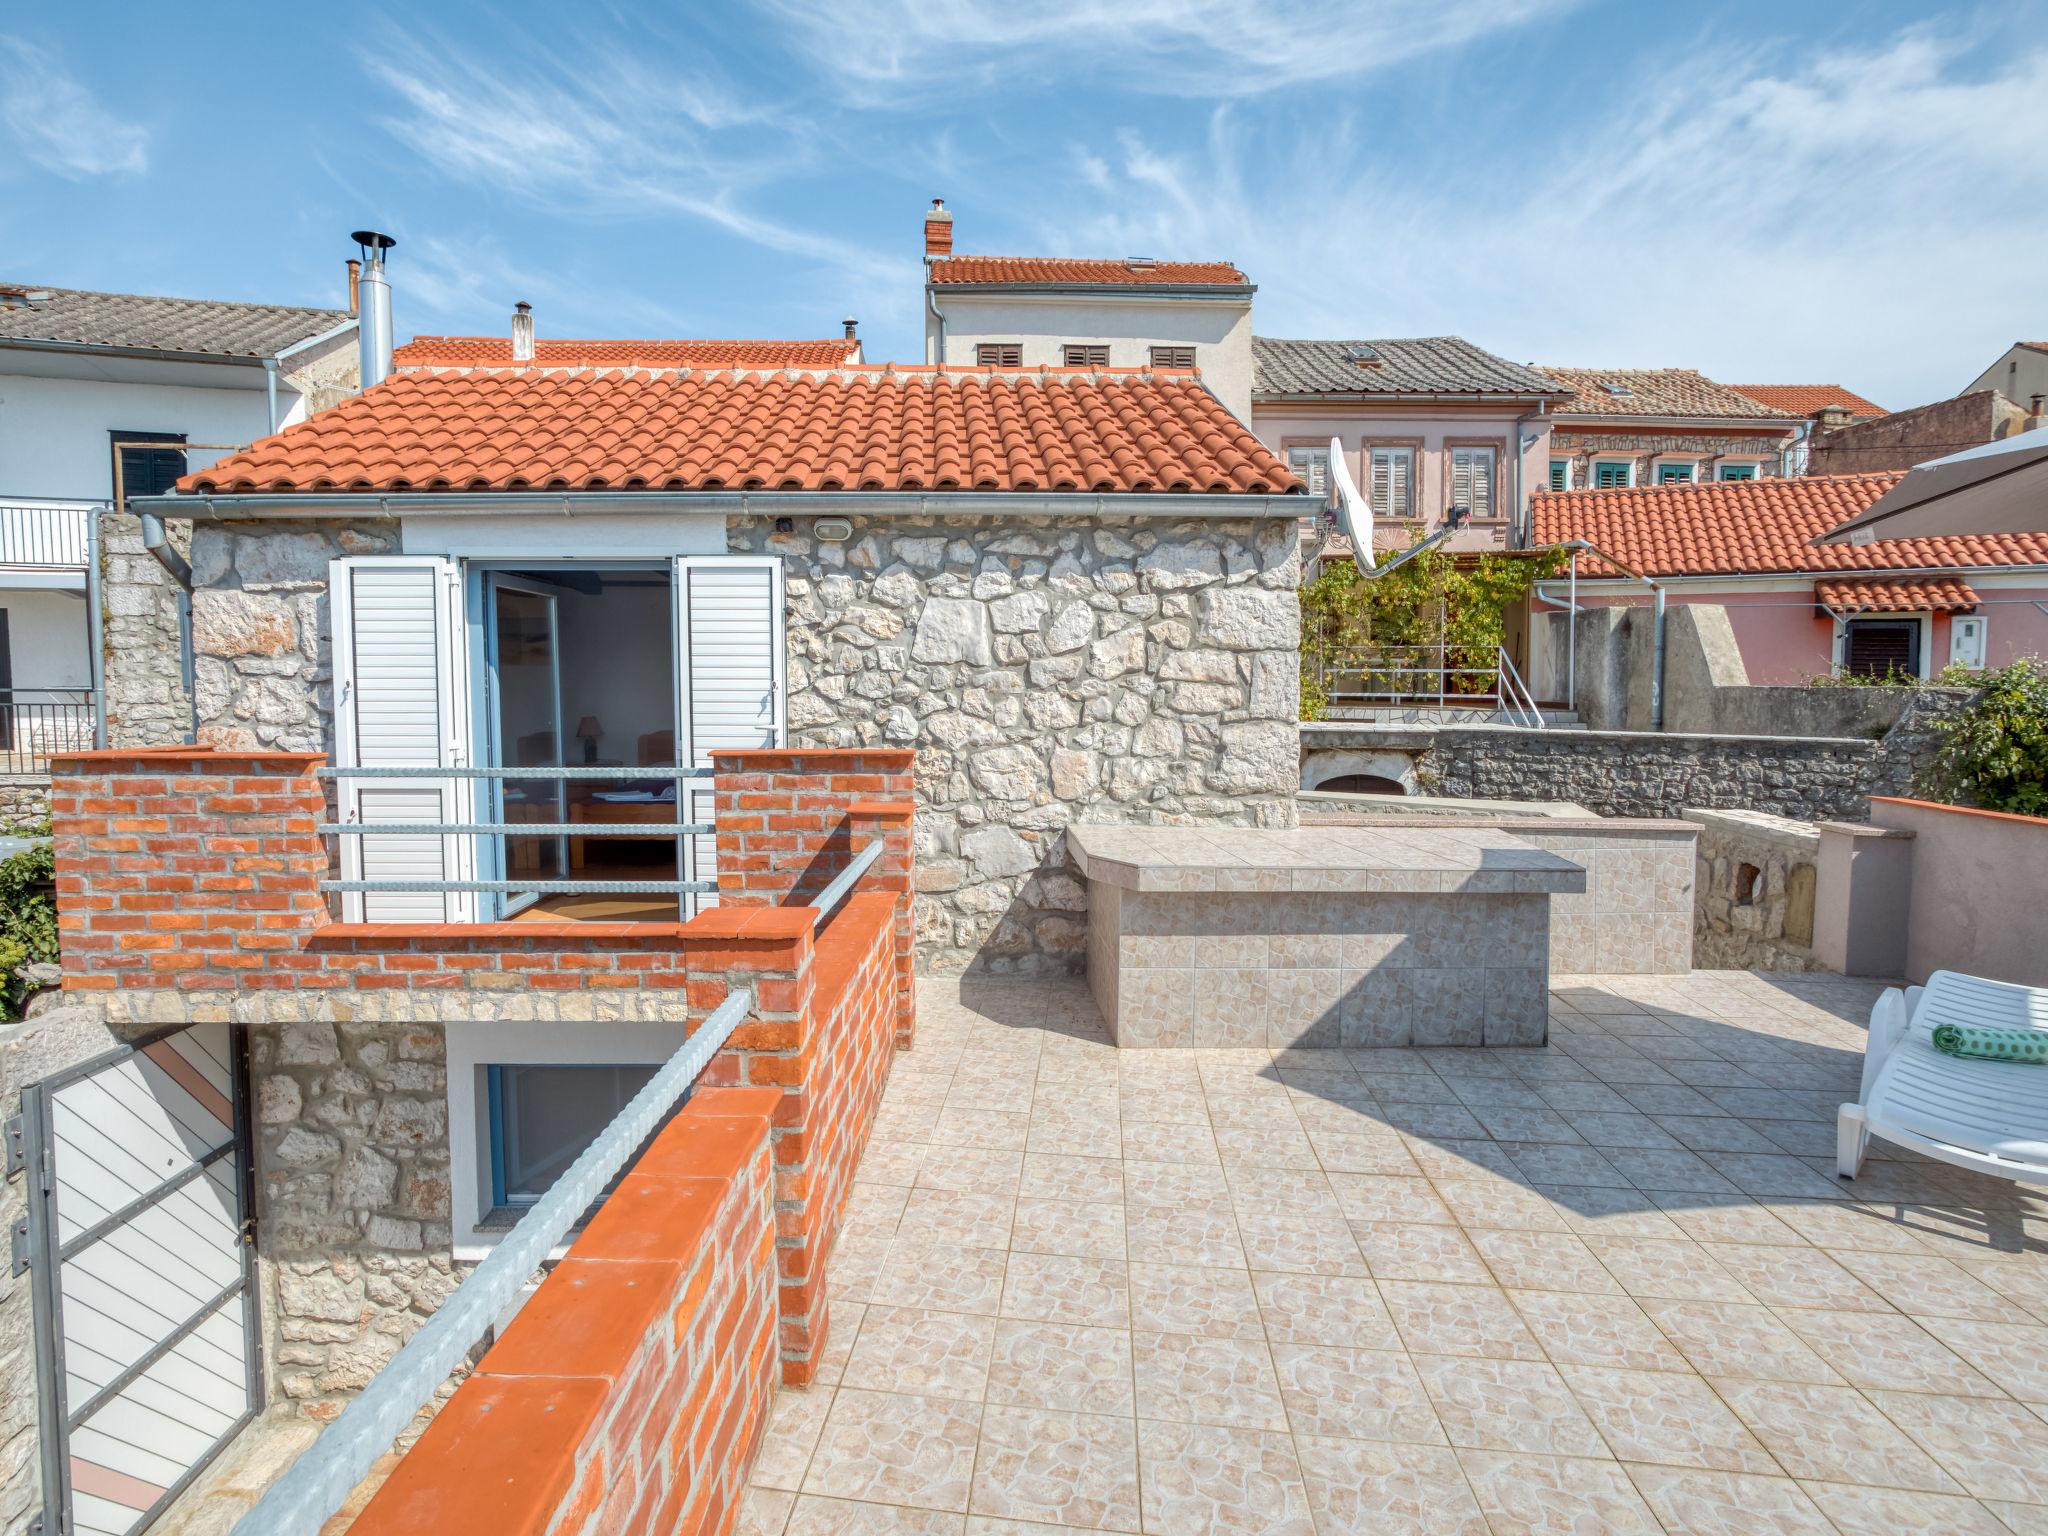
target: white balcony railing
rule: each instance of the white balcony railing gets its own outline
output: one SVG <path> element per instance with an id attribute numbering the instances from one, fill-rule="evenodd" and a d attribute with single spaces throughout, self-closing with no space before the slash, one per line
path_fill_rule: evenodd
<path id="1" fill-rule="evenodd" d="M 82 569 L 88 564 L 88 518 L 93 514 L 90 508 L 0 503 L 0 566 L 57 569 Z"/>

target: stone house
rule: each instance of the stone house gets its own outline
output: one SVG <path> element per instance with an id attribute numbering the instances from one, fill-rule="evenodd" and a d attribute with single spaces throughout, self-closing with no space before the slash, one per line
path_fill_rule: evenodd
<path id="1" fill-rule="evenodd" d="M 1991 443 L 2041 424 L 2044 419 L 1996 390 L 1985 389 L 1899 412 L 1815 428 L 1811 441 L 1808 472 L 1815 474 L 1855 474 L 1908 470 L 1921 463 Z"/>
<path id="2" fill-rule="evenodd" d="M 1689 369 L 1598 369 L 1539 365 L 1540 370 L 1574 393 L 1552 410 L 1547 482 L 1549 490 L 1618 489 L 1727 480 L 1758 479 L 1784 475 L 1808 424 L 1799 413 L 1768 405 Z"/>
<path id="3" fill-rule="evenodd" d="M 877 1010 L 909 1039 L 909 969 L 1078 972 L 1088 917 L 1062 834 L 1075 821 L 1293 826 L 1295 817 L 1300 482 L 1188 371 L 951 370 L 676 362 L 683 349 L 552 346 L 534 361 L 436 344 L 401 353 L 384 383 L 136 502 L 190 555 L 196 748 L 124 711 L 113 750 L 72 761 L 58 798 L 68 989 L 102 1010 L 117 1038 L 206 1019 L 246 1026 L 267 1391 L 327 1417 L 380 1367 L 558 1164 L 603 1125 L 740 969 L 759 976 L 763 1010 L 815 995 L 748 1038 L 772 1084 L 859 1003 L 858 1083 L 878 1083 Z M 108 658 L 114 695 L 180 703 L 169 572 L 138 554 L 111 574 L 108 602 L 160 625 Z M 752 914 L 846 864 L 848 828 L 871 830 L 886 851 L 813 946 L 809 911 Z M 811 1370 L 825 1325 L 816 1279 L 783 1255 L 783 1372 Z M 805 1202 L 803 1253 L 821 1256 L 845 1190 L 840 1178 Z M 872 1097 L 818 1110 L 844 1162 L 864 1134 Z M 778 1179 L 808 1180 L 803 1124 L 776 1117 Z"/>

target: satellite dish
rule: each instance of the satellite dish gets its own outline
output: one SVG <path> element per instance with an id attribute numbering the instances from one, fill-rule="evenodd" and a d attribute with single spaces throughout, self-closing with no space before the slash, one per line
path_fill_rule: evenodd
<path id="1" fill-rule="evenodd" d="M 1350 473 L 1341 442 L 1333 436 L 1329 448 L 1329 477 L 1331 488 L 1331 510 L 1335 513 L 1340 529 L 1351 542 L 1355 561 L 1361 553 L 1369 566 L 1373 558 L 1371 535 L 1373 520 L 1370 506 L 1361 495 Z M 1358 530 L 1362 526 L 1365 532 L 1362 538 Z"/>

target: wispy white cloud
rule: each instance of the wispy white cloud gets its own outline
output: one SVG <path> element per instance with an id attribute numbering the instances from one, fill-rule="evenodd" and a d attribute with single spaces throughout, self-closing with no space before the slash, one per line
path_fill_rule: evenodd
<path id="1" fill-rule="evenodd" d="M 1191 97 L 1248 96 L 1315 82 L 1370 75 L 1425 54 L 1454 49 L 1487 35 L 1562 13 L 1577 0 L 1151 0 L 755 0 L 814 61 L 823 80 L 859 97 L 899 100 L 956 93 L 975 82 L 1113 77 L 1135 91 Z"/>
<path id="2" fill-rule="evenodd" d="M 1837 378 L 1896 408 L 1953 392 L 2012 338 L 2016 277 L 2048 250 L 2048 165 L 2017 148 L 2016 130 L 2048 99 L 2048 47 L 2008 48 L 1989 65 L 1963 41 L 1912 29 L 1863 49 L 1824 52 L 1789 70 L 1739 50 L 1701 59 L 1572 124 L 1548 144 L 1540 134 L 1493 156 L 1453 152 L 1429 163 L 1389 163 L 1338 126 L 1307 139 L 1246 122 L 1237 108 L 1218 109 L 1205 142 L 1177 150 L 1126 133 L 1117 152 L 1070 181 L 1097 209 L 1042 230 L 1048 248 L 1229 257 L 1259 281 L 1258 326 L 1266 334 L 1390 335 L 1456 332 L 1519 360 L 1606 365 L 1693 365 L 1735 382 Z"/>
<path id="3" fill-rule="evenodd" d="M 106 109 L 52 52 L 20 37 L 0 35 L 0 123 L 25 159 L 68 180 L 83 181 L 99 177 L 140 174 L 148 168 L 149 130 Z"/>
<path id="4" fill-rule="evenodd" d="M 816 147 L 807 118 L 731 90 L 709 69 L 669 58 L 655 65 L 618 46 L 569 55 L 515 42 L 487 54 L 431 32 L 402 30 L 393 23 L 362 64 L 398 107 L 387 125 L 392 140 L 442 174 L 554 212 L 610 219 L 684 219 L 705 225 L 759 248 L 828 269 L 850 299 L 905 307 L 914 302 L 915 260 L 886 258 L 809 223 L 787 220 L 764 210 L 776 188 L 814 164 Z"/>

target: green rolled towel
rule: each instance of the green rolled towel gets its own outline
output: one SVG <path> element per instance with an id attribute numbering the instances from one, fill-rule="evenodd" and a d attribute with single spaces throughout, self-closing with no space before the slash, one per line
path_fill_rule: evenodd
<path id="1" fill-rule="evenodd" d="M 1954 1056 L 2029 1064 L 2048 1065 L 2048 1030 L 1976 1028 L 1944 1024 L 1932 1030 L 1931 1041 L 1936 1049 Z"/>

